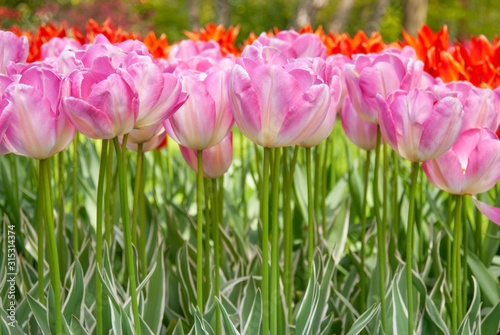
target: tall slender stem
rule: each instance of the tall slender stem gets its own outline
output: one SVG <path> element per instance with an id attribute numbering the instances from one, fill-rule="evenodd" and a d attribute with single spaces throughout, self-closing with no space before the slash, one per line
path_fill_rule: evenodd
<path id="1" fill-rule="evenodd" d="M 72 168 L 73 166 L 72 175 L 72 181 L 73 187 L 72 200 L 73 222 L 73 249 L 76 255 L 79 250 L 78 222 L 78 203 L 77 180 L 77 169 L 78 151 L 77 153 L 79 139 L 78 132 L 76 132 L 73 142 L 73 147 Z"/>
<path id="2" fill-rule="evenodd" d="M 446 266 L 447 274 L 448 284 L 452 286 L 453 278 L 452 264 L 453 262 L 452 241 L 452 237 L 447 235 L 447 240 L 446 238 L 447 246 L 447 268 Z M 452 206 L 453 204 L 453 196 L 450 194 L 448 194 L 447 207 L 447 213 L 446 224 L 448 228 L 451 228 L 453 208 Z"/>
<path id="3" fill-rule="evenodd" d="M 140 231 L 139 240 L 139 245 L 141 265 L 140 269 L 142 278 L 146 278 L 148 266 L 147 258 L 146 241 L 147 233 L 145 215 L 145 199 L 145 193 L 144 162 L 143 158 L 142 162 L 140 178 L 139 199 L 139 233 Z"/>
<path id="4" fill-rule="evenodd" d="M 203 161 L 202 150 L 198 150 L 197 153 L 198 166 L 197 181 L 197 277 L 197 299 L 198 307 L 203 315 Z"/>
<path id="5" fill-rule="evenodd" d="M 243 208 L 244 225 L 248 224 L 248 213 L 245 193 L 246 179 L 245 158 L 245 148 L 244 143 L 245 139 L 244 135 L 241 133 L 240 139 L 240 143 L 241 165 L 241 193 L 242 191 L 241 198 L 241 205 Z"/>
<path id="6" fill-rule="evenodd" d="M 134 187 L 134 194 L 132 214 L 132 243 L 138 247 L 138 237 L 137 224 L 139 204 L 139 200 L 140 186 L 141 180 L 143 173 L 142 174 L 143 158 L 143 143 L 138 144 L 137 157 L 136 171 Z"/>
<path id="7" fill-rule="evenodd" d="M 219 224 L 220 220 L 219 215 L 220 211 L 219 196 L 219 192 L 217 184 L 217 179 L 211 179 L 213 192 L 211 197 L 212 201 L 212 233 L 214 244 L 214 258 L 215 264 L 214 268 L 215 276 L 215 281 L 214 285 L 215 291 L 215 296 L 220 300 L 220 275 L 219 271 L 220 267 L 220 255 L 219 228 Z M 222 333 L 221 320 L 220 308 L 219 304 L 216 304 L 216 334 L 219 335 Z"/>
<path id="8" fill-rule="evenodd" d="M 45 212 L 45 220 L 46 224 L 47 240 L 49 247 L 52 268 L 51 269 L 51 280 L 54 292 L 54 301 L 55 305 L 54 308 L 55 312 L 56 330 L 56 334 L 62 334 L 62 321 L 61 298 L 60 271 L 59 270 L 59 260 L 55 235 L 55 226 L 53 212 L 53 208 L 50 181 L 51 172 L 50 169 L 50 163 L 49 159 L 40 160 L 40 177 L 43 178 L 43 193 Z"/>
<path id="9" fill-rule="evenodd" d="M 102 140 L 100 165 L 98 181 L 96 212 L 96 261 L 98 269 L 102 269 L 102 241 L 103 237 L 102 228 L 103 214 L 102 216 L 103 198 L 103 193 L 107 163 L 107 155 L 108 139 Z M 102 284 L 99 276 L 96 276 L 96 303 L 97 321 L 96 325 L 97 329 L 97 334 L 99 335 L 103 334 L 102 321 L 103 323 L 102 312 L 103 308 L 102 301 Z"/>
<path id="10" fill-rule="evenodd" d="M 481 257 L 482 253 L 482 215 L 480 211 L 476 208 L 474 222 L 475 220 L 475 234 L 476 254 Z M 482 201 L 482 196 L 481 194 L 477 194 L 476 196 L 478 200 Z"/>
<path id="11" fill-rule="evenodd" d="M 289 178 L 288 151 L 285 147 L 283 151 L 283 178 L 284 182 L 283 187 L 283 219 L 284 241 L 284 271 L 283 275 L 284 289 L 287 310 L 288 312 L 287 319 L 291 321 L 292 287 L 293 282 L 292 277 L 292 232 L 291 211 L 290 194 L 291 184 L 288 182 Z"/>
<path id="12" fill-rule="evenodd" d="M 326 140 L 325 143 L 324 157 L 322 167 L 322 175 L 321 173 L 322 178 L 321 191 L 322 195 L 321 200 L 322 222 L 322 233 L 325 238 L 326 236 L 326 206 L 327 186 L 328 178 L 327 174 L 328 154 L 330 150 L 330 141 Z M 333 160 L 332 162 L 332 170 L 333 168 Z"/>
<path id="13" fill-rule="evenodd" d="M 111 206 L 111 200 L 113 196 L 112 181 L 113 183 L 113 148 L 114 146 L 112 141 L 109 141 L 108 146 L 107 162 L 106 173 L 107 176 L 106 181 L 106 195 L 104 198 L 104 203 L 105 239 L 109 246 L 111 242 L 112 230 L 112 212 L 114 212 L 114 206 Z"/>
<path id="14" fill-rule="evenodd" d="M 370 163 L 370 155 L 371 151 L 366 151 L 366 157 L 363 182 L 364 181 L 363 199 L 361 215 L 361 222 L 362 226 L 361 237 L 361 248 L 360 252 L 361 264 L 361 272 L 360 276 L 361 296 L 360 295 L 361 303 L 361 314 L 366 310 L 366 290 L 365 265 L 365 250 L 366 228 L 366 213 L 367 203 L 368 185 L 369 181 L 368 178 Z"/>
<path id="15" fill-rule="evenodd" d="M 381 219 L 380 212 L 379 185 L 379 173 L 380 157 L 381 137 L 380 126 L 378 126 L 375 163 L 374 178 L 374 185 L 373 189 L 374 197 L 375 213 L 377 225 L 378 260 L 379 266 L 379 286 L 381 302 L 381 318 L 383 331 L 386 332 L 386 311 L 385 288 L 386 253 L 385 245 L 384 224 Z"/>
<path id="16" fill-rule="evenodd" d="M 271 312 L 271 334 L 276 335 L 278 332 L 278 319 L 279 293 L 278 287 L 279 281 L 279 220 L 278 215 L 280 180 L 280 173 L 279 173 L 281 164 L 280 160 L 281 156 L 281 148 L 276 148 L 274 151 L 274 164 L 272 174 L 273 178 L 272 183 L 272 210 L 271 214 L 272 222 L 272 246 L 271 253 L 272 251 L 271 268 L 271 301 L 272 305 Z"/>
<path id="17" fill-rule="evenodd" d="M 461 268 L 460 251 L 461 239 L 462 223 L 461 216 L 462 198 L 461 194 L 456 196 L 455 217 L 453 248 L 452 270 L 453 274 L 452 295 L 452 326 L 453 334 L 457 333 L 458 326 L 462 318 L 461 285 Z"/>
<path id="18" fill-rule="evenodd" d="M 413 305 L 413 295 L 412 272 L 412 263 L 413 243 L 413 239 L 415 219 L 415 192 L 417 185 L 417 177 L 420 165 L 420 162 L 412 162 L 411 176 L 410 193 L 410 197 L 409 199 L 410 203 L 408 221 L 407 240 L 406 245 L 407 249 L 406 252 L 407 274 L 407 281 L 408 303 L 408 334 L 413 334 L 414 330 Z"/>
<path id="19" fill-rule="evenodd" d="M 125 257 L 126 257 L 127 269 L 129 275 L 131 296 L 134 319 L 134 323 L 136 334 L 141 334 L 139 314 L 137 298 L 136 279 L 131 238 L 129 210 L 128 205 L 128 196 L 126 171 L 127 167 L 126 162 L 126 144 L 128 137 L 126 133 L 123 137 L 121 150 L 118 138 L 113 139 L 117 157 L 119 157 L 118 162 L 118 167 L 120 190 L 120 201 L 122 216 L 122 221 L 124 229 Z"/>
<path id="20" fill-rule="evenodd" d="M 62 153 L 57 154 L 58 174 L 57 172 L 58 177 L 57 200 L 57 209 L 58 217 L 57 226 L 58 236 L 57 234 L 58 242 L 58 253 L 60 257 L 60 263 L 61 281 L 64 281 L 64 277 L 66 272 L 66 262 L 67 256 L 63 249 L 63 245 L 65 245 L 65 234 L 64 211 L 64 152 L 60 152 Z"/>
<path id="21" fill-rule="evenodd" d="M 42 305 L 46 304 L 45 303 L 44 288 L 45 290 L 44 275 L 44 227 L 43 223 L 44 203 L 43 199 L 44 195 L 44 180 L 41 168 L 41 165 L 39 161 L 39 181 L 37 201 L 37 209 L 36 213 L 37 227 L 37 236 L 38 270 L 38 280 L 39 300 Z"/>
<path id="22" fill-rule="evenodd" d="M 269 296 L 269 254 L 268 256 L 269 248 L 269 200 L 268 202 L 269 194 L 269 165 L 271 148 L 264 148 L 263 176 L 262 195 L 261 201 L 262 225 L 262 252 L 263 266 L 262 271 L 263 305 L 263 328 L 264 334 L 268 334 L 269 326 L 269 307 L 270 303 Z"/>
<path id="23" fill-rule="evenodd" d="M 312 191 L 312 177 L 311 148 L 305 148 L 306 156 L 306 163 L 307 185 L 308 207 L 308 278 L 310 278 L 312 272 L 312 268 L 314 248 L 314 232 L 313 211 L 314 207 Z"/>
<path id="24" fill-rule="evenodd" d="M 211 227 L 213 220 L 212 213 L 210 206 L 214 206 L 213 197 L 212 183 L 210 179 L 204 177 L 204 190 L 205 212 L 205 234 L 204 241 L 205 243 L 204 248 L 205 252 L 204 275 L 205 280 L 204 283 L 204 305 L 208 301 L 211 285 L 211 266 L 210 251 Z"/>
<path id="25" fill-rule="evenodd" d="M 392 205 L 393 215 L 392 213 L 393 221 L 393 231 L 396 243 L 398 241 L 399 233 L 399 206 L 398 189 L 399 167 L 399 157 L 394 150 L 392 155 L 393 169 L 392 192 L 393 197 L 392 201 Z"/>

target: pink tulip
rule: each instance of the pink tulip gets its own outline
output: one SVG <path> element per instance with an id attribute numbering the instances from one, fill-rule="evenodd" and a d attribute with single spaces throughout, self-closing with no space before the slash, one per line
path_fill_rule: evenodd
<path id="1" fill-rule="evenodd" d="M 28 57 L 29 47 L 28 39 L 24 36 L 18 38 L 14 33 L 7 31 L 0 31 L 0 74 L 5 74 L 6 67 L 9 62 L 20 63 L 24 63 Z"/>
<path id="2" fill-rule="evenodd" d="M 444 96 L 457 92 L 457 96 L 463 104 L 464 108 L 464 120 L 462 128 L 462 132 L 472 128 L 480 128 L 485 127 L 494 132 L 497 130 L 500 125 L 500 115 L 498 112 L 500 105 L 500 99 L 499 91 L 496 92 L 488 88 L 477 88 L 468 82 L 462 81 L 460 82 L 452 82 L 434 86 L 433 91 L 439 96 Z"/>
<path id="3" fill-rule="evenodd" d="M 232 132 L 229 132 L 227 136 L 219 143 L 203 151 L 202 155 L 203 161 L 203 173 L 206 178 L 217 178 L 223 175 L 229 168 L 232 162 L 233 151 L 232 138 Z M 189 149 L 180 145 L 181 154 L 190 168 L 197 173 L 198 171 L 198 166 L 197 151 Z"/>
<path id="4" fill-rule="evenodd" d="M 132 130 L 128 138 L 127 145 L 126 145 L 128 149 L 137 152 L 138 150 L 138 144 L 141 143 L 143 144 L 143 152 L 151 151 L 155 149 L 165 140 L 166 134 L 164 127 L 160 123 L 160 125 L 153 127 L 148 133 L 146 137 L 143 133 L 149 129 Z M 148 138 L 146 141 L 143 139 Z"/>
<path id="5" fill-rule="evenodd" d="M 177 44 L 173 45 L 169 53 L 168 59 L 171 60 L 178 59 L 187 60 L 193 57 L 205 57 L 215 59 L 219 59 L 223 57 L 220 50 L 220 46 L 217 42 L 213 41 L 203 42 L 205 41 L 199 41 L 195 42 L 190 40 L 184 40 Z"/>
<path id="6" fill-rule="evenodd" d="M 338 110 L 340 110 L 345 100 L 348 95 L 348 91 L 345 80 L 345 66 L 351 62 L 351 61 L 347 56 L 339 54 L 335 54 L 327 57 L 326 62 L 327 66 L 331 68 L 332 70 L 337 69 L 337 73 L 340 77 L 340 82 L 342 86 L 342 93 L 338 105 Z"/>
<path id="7" fill-rule="evenodd" d="M 139 110 L 139 103 L 138 94 L 131 77 L 126 71 L 118 69 L 114 73 L 112 68 L 108 68 L 109 63 L 105 63 L 105 66 L 100 67 L 96 65 L 90 70 L 74 71 L 70 77 L 72 82 L 71 89 L 71 96 L 63 99 L 64 110 L 77 129 L 86 136 L 96 139 L 109 139 L 129 133 L 133 129 Z"/>
<path id="8" fill-rule="evenodd" d="M 399 88 L 408 92 L 414 88 L 420 88 L 423 70 L 423 63 L 406 57 L 401 58 L 401 55 L 388 53 L 380 55 L 357 55 L 353 60 L 353 64 L 346 65 L 345 70 L 345 75 L 346 85 L 353 105 L 362 118 L 369 122 L 378 123 L 378 118 L 377 95 L 381 94 L 384 99 L 391 93 Z"/>
<path id="9" fill-rule="evenodd" d="M 43 44 L 41 48 L 41 59 L 44 60 L 48 58 L 57 58 L 61 55 L 63 51 L 68 50 L 79 50 L 83 46 L 79 42 L 74 39 L 65 37 L 63 38 L 54 37 L 47 42 Z"/>
<path id="10" fill-rule="evenodd" d="M 41 160 L 51 157 L 61 151 L 69 145 L 74 137 L 75 129 L 61 108 L 61 98 L 69 92 L 69 84 L 66 80 L 62 80 L 52 71 L 41 68 L 34 67 L 25 71 L 17 83 L 10 84 L 4 92 L 1 105 L 4 113 L 8 112 L 12 113 L 9 125 L 5 133 L 5 145 L 11 152 Z"/>
<path id="11" fill-rule="evenodd" d="M 455 142 L 459 136 L 463 121 L 463 107 L 458 98 L 451 96 L 439 100 L 431 91 L 424 91 L 414 88 L 410 93 L 400 90 L 390 93 L 386 101 L 380 93 L 377 97 L 377 102 L 380 109 L 379 114 L 380 129 L 383 137 L 392 149 L 405 159 L 415 162 L 421 162 L 437 158 L 446 152 Z"/>
<path id="12" fill-rule="evenodd" d="M 260 59 L 242 57 L 238 58 L 231 74 L 229 87 L 231 104 L 236 123 L 244 135 L 257 144 L 269 148 L 290 146 L 300 143 L 315 133 L 326 117 L 330 103 L 330 89 L 312 69 L 300 69 L 295 66 L 293 61 L 284 66 L 276 64 L 280 54 L 272 54 L 273 50 L 268 48 L 263 48 L 264 52 Z M 265 60 L 270 60 L 275 63 L 265 64 Z"/>
<path id="13" fill-rule="evenodd" d="M 165 129 L 162 123 L 160 123 L 156 125 L 148 128 L 138 129 L 134 129 L 129 133 L 128 142 L 134 143 L 137 144 L 149 142 L 151 139 L 161 134 L 161 133 L 165 133 Z"/>
<path id="14" fill-rule="evenodd" d="M 343 129 L 349 140 L 359 147 L 368 151 L 376 148 L 377 140 L 377 125 L 366 121 L 360 117 L 358 113 L 355 110 L 351 102 L 348 96 L 340 110 L 340 117 Z"/>
<path id="15" fill-rule="evenodd" d="M 321 58 L 308 59 L 300 59 L 293 63 L 292 66 L 296 66 L 298 70 L 312 70 L 319 75 L 318 76 L 321 81 L 329 86 L 330 101 L 324 121 L 320 125 L 318 129 L 309 137 L 300 143 L 299 145 L 305 147 L 312 147 L 317 145 L 329 136 L 333 129 L 335 122 L 340 99 L 342 95 L 342 89 L 340 76 L 341 72 L 339 68 L 334 68 L 331 63 L 327 63 Z M 304 66 L 300 66 L 301 62 Z"/>
<path id="16" fill-rule="evenodd" d="M 291 59 L 314 57 L 326 58 L 326 48 L 319 37 L 317 35 L 310 33 L 300 34 L 293 30 L 286 30 L 279 32 L 275 37 L 268 37 L 266 33 L 262 33 L 257 40 L 257 41 L 263 45 L 273 47 L 281 51 L 286 58 Z"/>
<path id="17" fill-rule="evenodd" d="M 500 180 L 500 142 L 495 134 L 487 128 L 474 128 L 463 132 L 451 149 L 441 156 L 437 158 L 423 163 L 423 169 L 430 183 L 436 187 L 453 194 L 464 195 L 472 195 L 485 192 L 492 188 Z M 473 198 L 477 207 L 491 220 L 500 225 L 500 209 L 492 207 Z"/>
<path id="18" fill-rule="evenodd" d="M 158 124 L 164 121 L 174 113 L 184 104 L 188 97 L 186 93 L 182 92 L 182 82 L 172 74 L 162 73 L 158 67 L 148 57 L 140 57 L 130 54 L 129 57 L 133 60 L 129 60 L 127 69 L 138 92 L 139 102 L 139 110 L 136 122 L 134 128 L 139 129 L 149 128 Z"/>
<path id="19" fill-rule="evenodd" d="M 204 150 L 220 142 L 227 134 L 230 130 L 234 121 L 229 101 L 227 88 L 229 72 L 219 70 L 209 74 L 203 73 L 193 73 L 186 72 L 182 79 L 183 90 L 189 94 L 189 98 L 184 105 L 179 108 L 177 112 L 163 123 L 168 134 L 173 140 L 182 145 L 194 150 Z"/>

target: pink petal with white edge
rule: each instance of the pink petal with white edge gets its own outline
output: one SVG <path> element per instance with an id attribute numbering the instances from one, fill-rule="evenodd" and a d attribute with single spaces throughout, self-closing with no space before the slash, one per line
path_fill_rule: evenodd
<path id="1" fill-rule="evenodd" d="M 116 137 L 111 126 L 111 122 L 107 115 L 107 114 L 82 100 L 71 97 L 63 98 L 63 105 L 65 112 L 77 130 L 86 136 L 95 139 L 111 139 Z"/>
<path id="2" fill-rule="evenodd" d="M 462 187 L 464 180 L 464 175 L 463 170 L 458 158 L 452 149 L 443 155 L 435 159 L 423 162 L 422 167 L 427 178 L 432 185 L 451 194 L 463 194 Z"/>
<path id="3" fill-rule="evenodd" d="M 177 142 L 191 149 L 198 150 L 202 150 L 211 146 L 211 140 L 214 130 L 216 118 L 216 109 L 214 101 L 207 90 L 203 82 L 194 76 L 185 76 L 183 79 L 183 90 L 189 93 L 189 98 L 184 105 L 179 108 L 177 112 L 168 119 L 170 126 L 165 126 L 168 134 Z"/>
<path id="4" fill-rule="evenodd" d="M 248 74 L 241 65 L 235 65 L 230 75 L 229 82 L 229 97 L 235 122 L 242 133 L 252 141 L 260 145 L 263 145 L 261 131 L 262 127 L 261 122 L 261 106 L 256 93 L 252 86 L 252 82 Z"/>
<path id="5" fill-rule="evenodd" d="M 463 107 L 458 98 L 450 97 L 446 97 L 435 104 L 429 116 L 422 126 L 423 129 L 419 146 L 419 161 L 424 161 L 435 158 L 440 156 L 450 149 L 456 142 L 461 132 L 463 121 Z"/>
<path id="6" fill-rule="evenodd" d="M 11 146 L 8 150 L 17 152 L 22 155 L 37 159 L 44 159 L 52 156 L 52 152 L 56 141 L 56 115 L 51 109 L 50 102 L 38 91 L 33 87 L 20 84 L 16 84 L 9 87 L 4 93 L 4 98 L 11 102 L 5 107 L 12 110 L 12 114 L 10 124 L 5 133 Z"/>
<path id="7" fill-rule="evenodd" d="M 498 225 L 500 225 L 500 208 L 494 207 L 487 204 L 478 200 L 476 197 L 472 196 L 472 198 L 476 206 L 480 212 L 484 214 L 487 218 Z"/>

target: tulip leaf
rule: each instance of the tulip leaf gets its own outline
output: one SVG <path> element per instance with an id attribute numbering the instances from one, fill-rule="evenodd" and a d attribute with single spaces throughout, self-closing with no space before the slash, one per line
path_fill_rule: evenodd
<path id="1" fill-rule="evenodd" d="M 486 300 L 492 305 L 497 303 L 500 299 L 500 287 L 496 278 L 492 274 L 484 265 L 475 254 L 468 252 L 467 263 L 472 273 L 476 279 L 479 286 L 483 292 Z"/>
<path id="2" fill-rule="evenodd" d="M 63 315 L 67 320 L 71 319 L 72 314 L 78 318 L 81 318 L 83 314 L 83 299 L 85 295 L 85 287 L 83 279 L 83 271 L 81 265 L 76 258 L 74 265 L 74 274 L 71 286 L 67 296 L 66 301 L 63 307 Z"/>
<path id="3" fill-rule="evenodd" d="M 361 333 L 365 328 L 380 311 L 380 307 L 381 308 L 379 303 L 375 304 L 373 304 L 370 308 L 357 319 L 352 326 L 349 331 L 346 335 L 356 335 Z"/>
<path id="4" fill-rule="evenodd" d="M 48 313 L 44 306 L 41 304 L 28 294 L 27 296 L 28 302 L 28 303 L 40 329 L 43 335 L 51 335 L 52 333 L 49 325 L 48 314 Z"/>

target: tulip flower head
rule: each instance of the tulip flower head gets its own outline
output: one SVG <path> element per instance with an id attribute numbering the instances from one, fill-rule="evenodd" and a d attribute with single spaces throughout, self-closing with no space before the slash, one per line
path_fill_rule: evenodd
<path id="1" fill-rule="evenodd" d="M 421 162 L 437 158 L 446 152 L 455 142 L 460 134 L 463 121 L 463 107 L 458 98 L 451 96 L 446 97 L 440 100 L 430 91 L 425 91 L 415 88 L 409 93 L 402 90 L 398 90 L 392 93 L 385 99 L 381 94 L 377 95 L 377 101 L 379 108 L 379 122 L 382 135 L 391 148 L 404 158 L 413 162 Z"/>
<path id="2" fill-rule="evenodd" d="M 24 36 L 18 37 L 13 33 L 8 31 L 4 31 L 0 30 L 0 74 L 5 74 L 6 68 L 9 62 L 20 63 L 25 63 L 28 56 L 29 48 L 28 39 Z"/>
<path id="3" fill-rule="evenodd" d="M 64 38 L 54 37 L 47 42 L 43 44 L 41 48 L 41 59 L 44 60 L 48 58 L 57 58 L 61 55 L 63 51 L 68 50 L 79 50 L 83 46 L 79 42 L 74 39 L 65 37 Z"/>
<path id="4" fill-rule="evenodd" d="M 94 66 L 91 70 L 74 71 L 70 77 L 72 82 L 71 89 L 71 96 L 63 99 L 64 110 L 77 129 L 86 136 L 96 139 L 109 139 L 129 133 L 134 127 L 138 115 L 139 107 L 138 93 L 129 74 L 123 70 L 117 68 L 116 72 L 105 67 Z"/>
<path id="5" fill-rule="evenodd" d="M 463 195 L 472 195 L 485 192 L 492 188 L 500 179 L 500 142 L 496 134 L 486 128 L 473 128 L 462 133 L 451 149 L 441 156 L 435 159 L 424 162 L 422 166 L 426 176 L 431 184 L 440 189 L 448 192 L 452 194 Z M 476 206 L 491 220 L 500 225 L 500 209 L 492 207 L 473 198 Z"/>
<path id="6" fill-rule="evenodd" d="M 273 37 L 269 37 L 263 32 L 256 41 L 263 45 L 273 47 L 279 50 L 288 59 L 306 58 L 309 57 L 313 58 L 315 57 L 326 58 L 326 47 L 317 35 L 310 33 L 299 34 L 299 33 L 293 30 L 285 30 L 280 32 Z"/>
<path id="7" fill-rule="evenodd" d="M 143 152 L 151 151 L 158 148 L 165 141 L 166 137 L 166 133 L 162 123 L 150 129 L 141 129 L 139 130 L 135 129 L 130 132 L 126 146 L 127 146 L 127 149 L 137 152 L 138 150 L 138 144 L 141 143 L 143 144 Z M 148 132 L 147 136 L 148 140 L 144 142 L 145 137 L 143 136 L 145 132 Z M 153 134 L 153 136 L 150 135 Z"/>
<path id="8" fill-rule="evenodd" d="M 228 82 L 229 71 L 218 70 L 208 74 L 204 73 L 189 72 L 185 72 L 182 78 L 182 89 L 189 94 L 189 99 L 169 118 L 163 123 L 168 134 L 173 140 L 182 145 L 194 150 L 204 150 L 220 142 L 227 134 L 230 130 L 234 122 L 233 116 L 229 102 L 227 86 Z"/>
<path id="9" fill-rule="evenodd" d="M 326 117 L 330 103 L 330 89 L 312 69 L 307 69 L 294 65 L 294 60 L 285 65 L 280 65 L 282 57 L 276 49 L 270 48 L 263 48 L 259 58 L 239 57 L 231 73 L 229 88 L 231 104 L 236 124 L 245 136 L 260 146 L 271 148 L 291 146 L 300 143 L 315 133 Z M 250 46 L 248 54 L 258 51 L 255 47 Z"/>
<path id="10" fill-rule="evenodd" d="M 377 125 L 364 120 L 359 115 L 354 108 L 348 95 L 340 110 L 340 117 L 343 129 L 350 141 L 360 148 L 368 151 L 376 148 L 377 140 Z"/>
<path id="11" fill-rule="evenodd" d="M 390 53 L 379 55 L 358 55 L 353 60 L 353 64 L 349 64 L 345 66 L 345 79 L 347 88 L 353 105 L 362 118 L 369 122 L 378 123 L 378 116 L 377 95 L 381 94 L 384 99 L 392 92 L 396 90 L 401 89 L 408 92 L 414 88 L 420 87 L 424 63 L 405 57 L 401 58 L 401 55 Z"/>
<path id="12" fill-rule="evenodd" d="M 17 154 L 41 160 L 51 157 L 66 148 L 71 142 L 75 133 L 75 129 L 61 108 L 61 98 L 69 92 L 69 83 L 65 80 L 61 80 L 58 75 L 48 69 L 33 67 L 24 72 L 19 81 L 11 84 L 5 89 L 0 106 L 4 113 L 11 113 L 10 123 L 5 133 L 5 141 L 7 149 Z"/>
<path id="13" fill-rule="evenodd" d="M 218 178 L 227 172 L 232 162 L 233 151 L 232 136 L 232 132 L 229 132 L 223 140 L 217 144 L 203 151 L 202 155 L 203 161 L 203 173 L 205 178 Z M 180 150 L 184 159 L 190 168 L 197 173 L 198 171 L 198 166 L 197 151 L 185 147 L 180 144 Z"/>
<path id="14" fill-rule="evenodd" d="M 489 88 L 481 88 L 475 87 L 469 82 L 462 81 L 442 84 L 434 85 L 433 90 L 438 96 L 445 96 L 451 94 L 451 92 L 458 92 L 457 96 L 463 104 L 464 108 L 464 121 L 462 127 L 462 132 L 472 128 L 480 128 L 485 127 L 495 132 L 500 125 L 500 115 L 498 111 L 500 107 L 500 90 L 493 91 Z"/>

